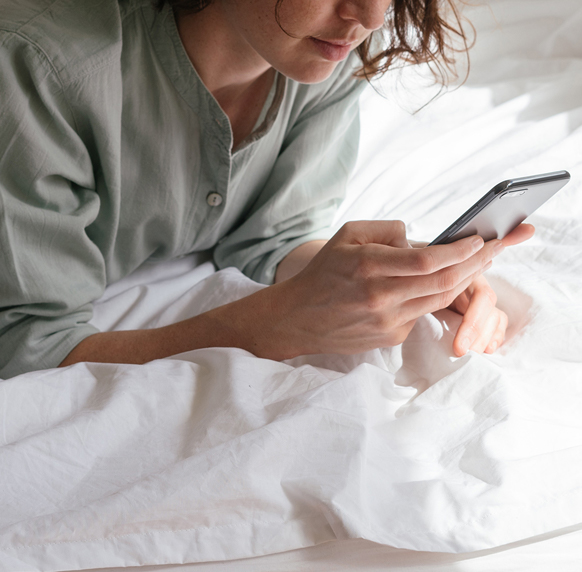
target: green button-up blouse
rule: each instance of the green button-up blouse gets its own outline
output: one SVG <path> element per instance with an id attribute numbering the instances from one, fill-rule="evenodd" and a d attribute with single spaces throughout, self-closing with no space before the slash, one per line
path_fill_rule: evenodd
<path id="1" fill-rule="evenodd" d="M 365 83 L 354 79 L 355 56 L 340 64 L 329 79 L 317 85 L 303 85 L 278 75 L 254 131 L 233 151 L 230 121 L 198 77 L 182 46 L 171 9 L 156 13 L 149 0 L 4 0 L 0 6 L 0 378 L 58 365 L 80 341 L 98 330 L 87 323 L 92 315 L 92 302 L 101 296 L 106 286 L 133 271 L 146 260 L 164 260 L 212 248 L 217 267 L 235 266 L 256 281 L 271 283 L 278 263 L 294 248 L 306 241 L 330 237 L 329 226 L 357 154 L 359 125 L 357 99 Z"/>

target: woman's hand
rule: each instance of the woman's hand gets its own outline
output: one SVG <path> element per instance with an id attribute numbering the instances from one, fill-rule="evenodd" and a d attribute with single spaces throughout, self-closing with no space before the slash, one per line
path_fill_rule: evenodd
<path id="1" fill-rule="evenodd" d="M 367 221 L 348 223 L 327 243 L 303 270 L 291 278 L 263 291 L 269 298 L 268 302 L 275 330 L 256 340 L 256 353 L 276 360 L 309 353 L 355 353 L 376 348 L 396 345 L 404 341 L 418 317 L 449 306 L 470 287 L 490 264 L 493 257 L 504 249 L 502 242 L 496 239 L 485 244 L 480 237 L 470 237 L 448 245 L 439 245 L 418 249 L 410 248 L 405 233 L 405 225 L 399 221 Z"/>
<path id="2" fill-rule="evenodd" d="M 470 348 L 489 351 L 503 339 L 506 323 L 501 312 L 495 308 L 493 292 L 480 275 L 491 263 L 491 259 L 507 246 L 521 242 L 533 235 L 533 227 L 522 225 L 502 241 L 496 240 L 485 243 L 478 237 L 470 237 L 448 245 L 411 248 L 406 238 L 404 224 L 398 221 L 348 222 L 306 265 L 296 260 L 291 266 L 302 270 L 287 280 L 236 301 L 174 324 L 156 329 L 97 333 L 81 341 L 62 362 L 61 367 L 83 361 L 118 363 L 143 363 L 194 349 L 210 347 L 240 347 L 262 357 L 280 360 L 304 354 L 323 353 L 354 353 L 403 343 L 418 317 L 449 306 L 465 316 L 455 339 L 456 352 L 464 336 L 473 336 Z M 314 253 L 313 246 L 302 249 L 307 258 Z"/>
<path id="3" fill-rule="evenodd" d="M 478 352 L 492 353 L 503 344 L 508 323 L 507 315 L 496 307 L 497 298 L 495 293 L 484 277 L 480 276 L 462 293 L 455 300 L 448 308 L 462 315 L 463 319 L 453 342 L 453 350 L 458 357 L 463 356 L 469 349 Z M 502 240 L 504 247 L 520 243 L 532 237 L 535 230 L 533 226 L 528 224 L 522 224 L 513 231 Z"/>

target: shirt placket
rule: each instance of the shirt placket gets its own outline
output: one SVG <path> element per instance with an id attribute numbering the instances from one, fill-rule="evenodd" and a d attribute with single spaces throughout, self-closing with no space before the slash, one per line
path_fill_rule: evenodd
<path id="1" fill-rule="evenodd" d="M 201 247 L 206 248 L 210 246 L 206 241 L 214 243 L 218 238 L 214 235 L 227 206 L 229 188 L 232 164 L 232 157 L 230 149 L 232 138 L 231 128 L 227 116 L 221 117 L 222 110 L 212 110 L 213 119 L 207 123 L 205 131 L 207 144 L 213 146 L 213 152 L 205 154 L 209 159 L 208 171 L 200 182 L 201 188 L 197 189 L 193 215 L 190 219 L 201 221 L 196 226 L 192 244 L 192 248 L 198 248 L 197 242 L 200 237 L 204 243 Z"/>

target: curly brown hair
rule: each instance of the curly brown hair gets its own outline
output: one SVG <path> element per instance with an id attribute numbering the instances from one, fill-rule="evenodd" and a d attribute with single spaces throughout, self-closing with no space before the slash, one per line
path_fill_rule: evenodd
<path id="1" fill-rule="evenodd" d="M 384 27 L 376 33 L 383 33 L 385 49 L 380 52 L 372 53 L 373 35 L 369 36 L 356 50 L 363 64 L 356 75 L 369 80 L 382 75 L 396 64 L 428 64 L 437 80 L 446 85 L 449 76 L 456 77 L 455 68 L 455 54 L 468 51 L 469 43 L 457 5 L 456 0 L 393 0 L 386 14 Z M 176 11 L 191 13 L 200 12 L 214 1 L 212 0 L 154 0 L 155 7 L 160 11 L 167 3 Z M 283 0 L 277 0 L 276 15 L 278 21 L 279 8 Z"/>

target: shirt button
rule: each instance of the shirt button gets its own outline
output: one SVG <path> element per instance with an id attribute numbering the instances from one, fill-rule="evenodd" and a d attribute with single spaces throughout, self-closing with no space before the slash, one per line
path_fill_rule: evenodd
<path id="1" fill-rule="evenodd" d="M 213 207 L 218 206 L 223 202 L 223 198 L 220 194 L 215 192 L 212 192 L 207 195 L 207 203 L 208 205 Z"/>

